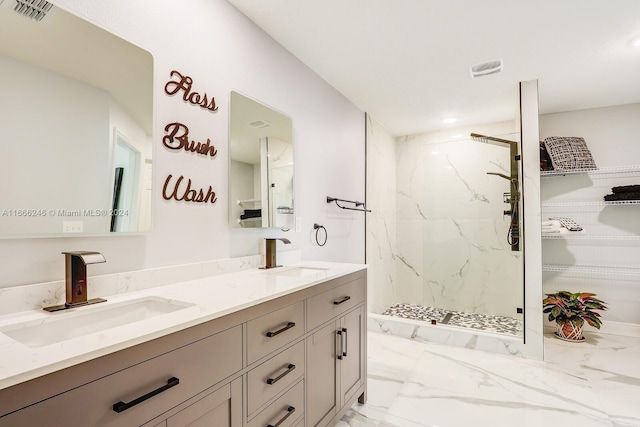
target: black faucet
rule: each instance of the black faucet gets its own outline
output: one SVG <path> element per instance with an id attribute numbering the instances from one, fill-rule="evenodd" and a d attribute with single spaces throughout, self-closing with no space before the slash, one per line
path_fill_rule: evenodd
<path id="1" fill-rule="evenodd" d="M 44 310 L 52 312 L 80 306 L 104 302 L 107 300 L 101 298 L 97 298 L 89 300 L 87 297 L 87 271 L 86 266 L 90 264 L 106 262 L 104 256 L 98 252 L 82 251 L 77 251 L 73 252 L 62 252 L 65 256 L 65 277 L 66 301 L 64 305 L 45 307 Z"/>
<path id="2" fill-rule="evenodd" d="M 276 256 L 276 244 L 277 240 L 281 241 L 285 244 L 289 244 L 291 243 L 288 239 L 284 238 L 265 238 L 266 243 L 266 247 L 265 266 L 262 268 L 268 269 L 272 268 L 281 267 L 281 265 L 277 265 Z"/>

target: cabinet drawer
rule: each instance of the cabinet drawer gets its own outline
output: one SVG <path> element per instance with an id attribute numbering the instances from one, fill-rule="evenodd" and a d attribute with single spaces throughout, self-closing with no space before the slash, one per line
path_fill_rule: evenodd
<path id="1" fill-rule="evenodd" d="M 237 326 L 102 378 L 33 405 L 0 419 L 0 426 L 54 427 L 59 426 L 109 426 L 140 425 L 182 402 L 199 392 L 242 369 L 242 326 Z M 159 389 L 165 385 L 167 389 L 119 413 L 114 411 L 114 404 L 121 402 L 131 403 L 139 398 Z M 174 386 L 170 386 L 169 378 L 176 378 L 180 381 Z"/>
<path id="2" fill-rule="evenodd" d="M 305 364 L 304 343 L 302 341 L 277 355 L 250 371 L 247 376 L 248 390 L 248 413 L 251 414 L 269 400 L 287 388 L 298 380 L 305 373 Z"/>
<path id="3" fill-rule="evenodd" d="M 358 279 L 311 297 L 307 301 L 307 321 L 308 331 L 312 329 L 364 302 L 366 286 L 366 281 L 363 279 Z"/>
<path id="4" fill-rule="evenodd" d="M 304 381 L 301 381 L 246 424 L 247 427 L 263 427 L 270 426 L 287 427 L 294 426 L 304 414 Z"/>
<path id="5" fill-rule="evenodd" d="M 284 345 L 302 336 L 305 330 L 304 321 L 304 301 L 299 302 L 252 320 L 247 323 L 247 359 L 249 365 Z"/>

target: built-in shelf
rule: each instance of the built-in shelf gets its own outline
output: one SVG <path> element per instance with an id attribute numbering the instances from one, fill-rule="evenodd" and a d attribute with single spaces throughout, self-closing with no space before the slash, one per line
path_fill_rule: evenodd
<path id="1" fill-rule="evenodd" d="M 548 177 L 585 174 L 590 176 L 599 177 L 605 177 L 609 176 L 613 177 L 622 175 L 627 176 L 640 176 L 640 165 L 628 165 L 624 166 L 605 167 L 596 169 L 581 169 L 562 171 L 541 171 L 541 177 Z"/>
<path id="2" fill-rule="evenodd" d="M 640 277 L 640 268 L 632 267 L 608 266 L 584 265 L 574 265 L 552 264 L 546 264 L 542 267 L 543 272 L 555 272 L 585 275 L 611 276 Z"/>

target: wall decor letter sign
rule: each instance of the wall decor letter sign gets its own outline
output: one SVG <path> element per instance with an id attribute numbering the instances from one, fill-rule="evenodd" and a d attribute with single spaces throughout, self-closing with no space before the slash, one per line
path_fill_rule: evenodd
<path id="1" fill-rule="evenodd" d="M 213 190 L 212 186 L 209 186 L 205 193 L 202 187 L 198 190 L 191 188 L 192 183 L 191 179 L 187 179 L 186 187 L 182 188 L 180 187 L 185 177 L 181 175 L 173 185 L 173 191 L 168 192 L 173 175 L 169 174 L 166 179 L 163 188 L 163 197 L 165 200 L 169 200 L 173 199 L 177 201 L 181 201 L 197 203 L 205 203 L 209 202 L 213 204 L 217 201 L 216 193 Z"/>
<path id="2" fill-rule="evenodd" d="M 189 130 L 187 126 L 178 122 L 172 122 L 174 123 L 167 124 L 164 129 L 167 134 L 163 138 L 163 145 L 169 149 L 174 150 L 178 150 L 183 149 L 188 152 L 191 152 L 211 157 L 215 157 L 217 153 L 217 149 L 212 145 L 210 139 L 207 138 L 206 143 L 197 142 L 193 140 L 189 141 Z"/>
<path id="3" fill-rule="evenodd" d="M 200 95 L 198 92 L 192 91 L 193 80 L 190 76 L 184 75 L 174 69 L 170 74 L 170 79 L 176 78 L 166 83 L 164 88 L 166 95 L 174 95 L 182 91 L 183 91 L 182 97 L 184 101 L 193 105 L 197 105 L 204 109 L 214 112 L 218 110 L 218 108 L 215 103 L 215 99 L 213 96 L 209 99 L 206 93 Z"/>

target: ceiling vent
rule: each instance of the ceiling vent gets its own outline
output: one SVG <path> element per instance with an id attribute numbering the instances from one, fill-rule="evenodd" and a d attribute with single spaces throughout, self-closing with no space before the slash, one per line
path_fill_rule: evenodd
<path id="1" fill-rule="evenodd" d="M 11 9 L 15 12 L 21 15 L 36 21 L 41 21 L 52 8 L 53 4 L 44 0 L 0 0 L 0 7 L 4 9 Z"/>
<path id="2" fill-rule="evenodd" d="M 263 120 L 258 120 L 248 123 L 248 125 L 257 128 L 265 128 L 271 126 L 271 123 L 268 122 Z"/>
<path id="3" fill-rule="evenodd" d="M 498 73 L 502 71 L 503 67 L 503 63 L 501 59 L 486 62 L 475 65 L 470 68 L 471 76 L 472 78 L 476 78 Z"/>

